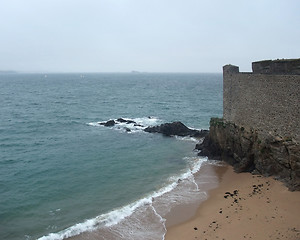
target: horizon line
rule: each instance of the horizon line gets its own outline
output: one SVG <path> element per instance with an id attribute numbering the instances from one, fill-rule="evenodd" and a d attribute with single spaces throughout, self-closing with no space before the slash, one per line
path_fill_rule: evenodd
<path id="1" fill-rule="evenodd" d="M 73 71 L 28 71 L 8 70 L 0 70 L 0 74 L 126 74 L 137 74 L 135 75 L 142 74 L 194 74 L 205 73 L 209 74 L 209 73 L 213 74 L 222 73 L 222 71 L 218 72 L 201 72 L 191 71 L 189 72 L 185 71 L 179 72 L 181 71 L 175 72 L 177 71 L 102 71 Z"/>

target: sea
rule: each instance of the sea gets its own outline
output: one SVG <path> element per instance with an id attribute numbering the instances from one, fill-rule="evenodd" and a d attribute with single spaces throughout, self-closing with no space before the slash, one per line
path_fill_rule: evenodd
<path id="1" fill-rule="evenodd" d="M 164 239 L 166 232 L 166 216 L 179 204 L 188 204 L 196 199 L 207 199 L 207 193 L 202 185 L 210 181 L 217 181 L 213 176 L 204 178 L 199 173 L 203 164 L 207 162 L 206 157 L 199 157 L 194 149 L 199 139 L 187 137 L 167 137 L 157 133 L 147 133 L 142 130 L 146 127 L 179 120 L 191 129 L 208 129 L 210 117 L 222 117 L 222 73 L 132 73 L 46 73 L 16 73 L 0 74 L 0 239 L 48 240 L 72 238 L 77 239 L 150 239 Z M 120 123 L 110 127 L 103 126 L 99 123 L 120 118 L 133 121 L 137 123 Z M 83 234 L 93 234 L 88 238 Z"/>

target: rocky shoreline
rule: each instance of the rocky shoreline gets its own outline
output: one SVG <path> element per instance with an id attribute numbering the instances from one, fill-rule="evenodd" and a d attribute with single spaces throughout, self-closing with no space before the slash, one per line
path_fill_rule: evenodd
<path id="1" fill-rule="evenodd" d="M 179 122 L 171 122 L 173 123 L 168 123 L 162 124 L 158 126 L 150 127 L 146 127 L 148 128 L 144 129 L 145 132 L 154 133 L 160 133 L 166 136 L 179 136 L 183 137 L 186 136 L 199 138 L 203 138 L 208 135 L 208 130 L 199 130 L 191 129 L 185 126 L 183 123 Z"/>
<path id="2" fill-rule="evenodd" d="M 212 118 L 210 122 L 210 128 L 209 133 L 201 144 L 197 144 L 196 149 L 200 151 L 198 155 L 206 156 L 210 159 L 218 160 L 222 160 L 233 166 L 236 172 L 250 172 L 254 174 L 260 174 L 264 176 L 273 176 L 277 179 L 285 183 L 289 190 L 300 190 L 300 144 L 293 139 L 294 138 L 275 136 L 270 133 L 267 135 L 253 129 L 247 129 L 243 126 L 239 126 L 233 123 L 217 118 Z"/>
<path id="3" fill-rule="evenodd" d="M 178 136 L 184 137 L 186 136 L 198 138 L 204 140 L 195 146 L 195 150 L 199 150 L 199 156 L 206 156 L 210 159 L 217 160 L 221 160 L 226 162 L 233 166 L 235 172 L 250 172 L 254 174 L 259 174 L 265 176 L 272 176 L 285 183 L 289 190 L 294 191 L 300 191 L 300 145 L 293 138 L 276 136 L 270 133 L 266 135 L 254 129 L 247 129 L 243 126 L 239 126 L 234 123 L 226 121 L 220 118 L 212 118 L 210 122 L 210 130 L 197 130 L 189 128 L 180 122 L 165 123 L 157 126 L 150 126 L 146 127 L 138 124 L 134 121 L 121 118 L 115 120 L 110 120 L 106 122 L 100 122 L 99 124 L 107 127 L 111 127 L 120 123 L 131 124 L 135 126 L 142 127 L 144 132 L 153 133 L 160 133 L 167 137 Z M 125 130 L 129 132 L 131 130 L 125 127 Z"/>
<path id="4" fill-rule="evenodd" d="M 99 122 L 99 125 L 102 125 L 107 127 L 111 127 L 117 125 L 121 123 L 129 124 L 133 124 L 135 126 L 144 128 L 143 131 L 150 133 L 159 133 L 169 137 L 174 136 L 179 136 L 184 137 L 186 136 L 198 138 L 203 138 L 208 135 L 209 130 L 201 130 L 191 129 L 186 126 L 181 122 L 177 121 L 178 122 L 165 123 L 160 125 L 154 126 L 149 126 L 147 127 L 139 124 L 132 120 L 125 119 L 121 118 L 116 119 L 118 120 L 109 120 L 105 122 Z M 131 131 L 130 129 L 125 127 L 126 132 L 127 131 Z"/>

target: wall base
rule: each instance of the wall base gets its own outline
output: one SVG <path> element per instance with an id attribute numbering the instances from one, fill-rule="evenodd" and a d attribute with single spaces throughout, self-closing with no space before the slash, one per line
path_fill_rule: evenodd
<path id="1" fill-rule="evenodd" d="M 260 174 L 267 176 L 273 176 L 279 180 L 283 181 L 288 186 L 290 190 L 300 190 L 300 144 L 293 139 L 280 137 L 269 134 L 264 135 L 253 129 L 247 129 L 243 126 L 239 126 L 234 123 L 223 121 L 223 119 L 212 118 L 210 122 L 210 130 L 209 134 L 204 140 L 202 144 L 196 145 L 196 149 L 201 150 L 200 155 L 204 155 L 209 157 L 209 159 L 220 160 L 227 162 L 233 166 L 236 172 L 250 172 Z"/>

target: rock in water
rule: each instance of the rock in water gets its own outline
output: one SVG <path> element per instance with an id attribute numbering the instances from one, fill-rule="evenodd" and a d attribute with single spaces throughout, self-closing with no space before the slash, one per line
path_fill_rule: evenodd
<path id="1" fill-rule="evenodd" d="M 162 124 L 158 126 L 151 127 L 147 127 L 147 128 L 143 130 L 150 133 L 160 133 L 166 136 L 175 136 L 173 135 L 182 136 L 200 137 L 204 137 L 207 135 L 207 131 L 206 130 L 202 130 L 200 131 L 191 129 L 185 126 L 183 123 L 179 122 L 171 122 L 173 123 L 168 123 Z"/>
<path id="2" fill-rule="evenodd" d="M 100 125 L 105 125 L 103 126 L 109 127 L 113 126 L 117 123 L 113 120 L 110 120 L 106 122 L 101 122 Z"/>
<path id="3" fill-rule="evenodd" d="M 121 123 L 127 122 L 128 121 L 122 118 L 118 118 L 117 121 Z"/>
<path id="4" fill-rule="evenodd" d="M 138 124 L 134 121 L 132 120 L 127 120 L 122 118 L 118 118 L 116 121 L 121 123 L 132 124 Z"/>

